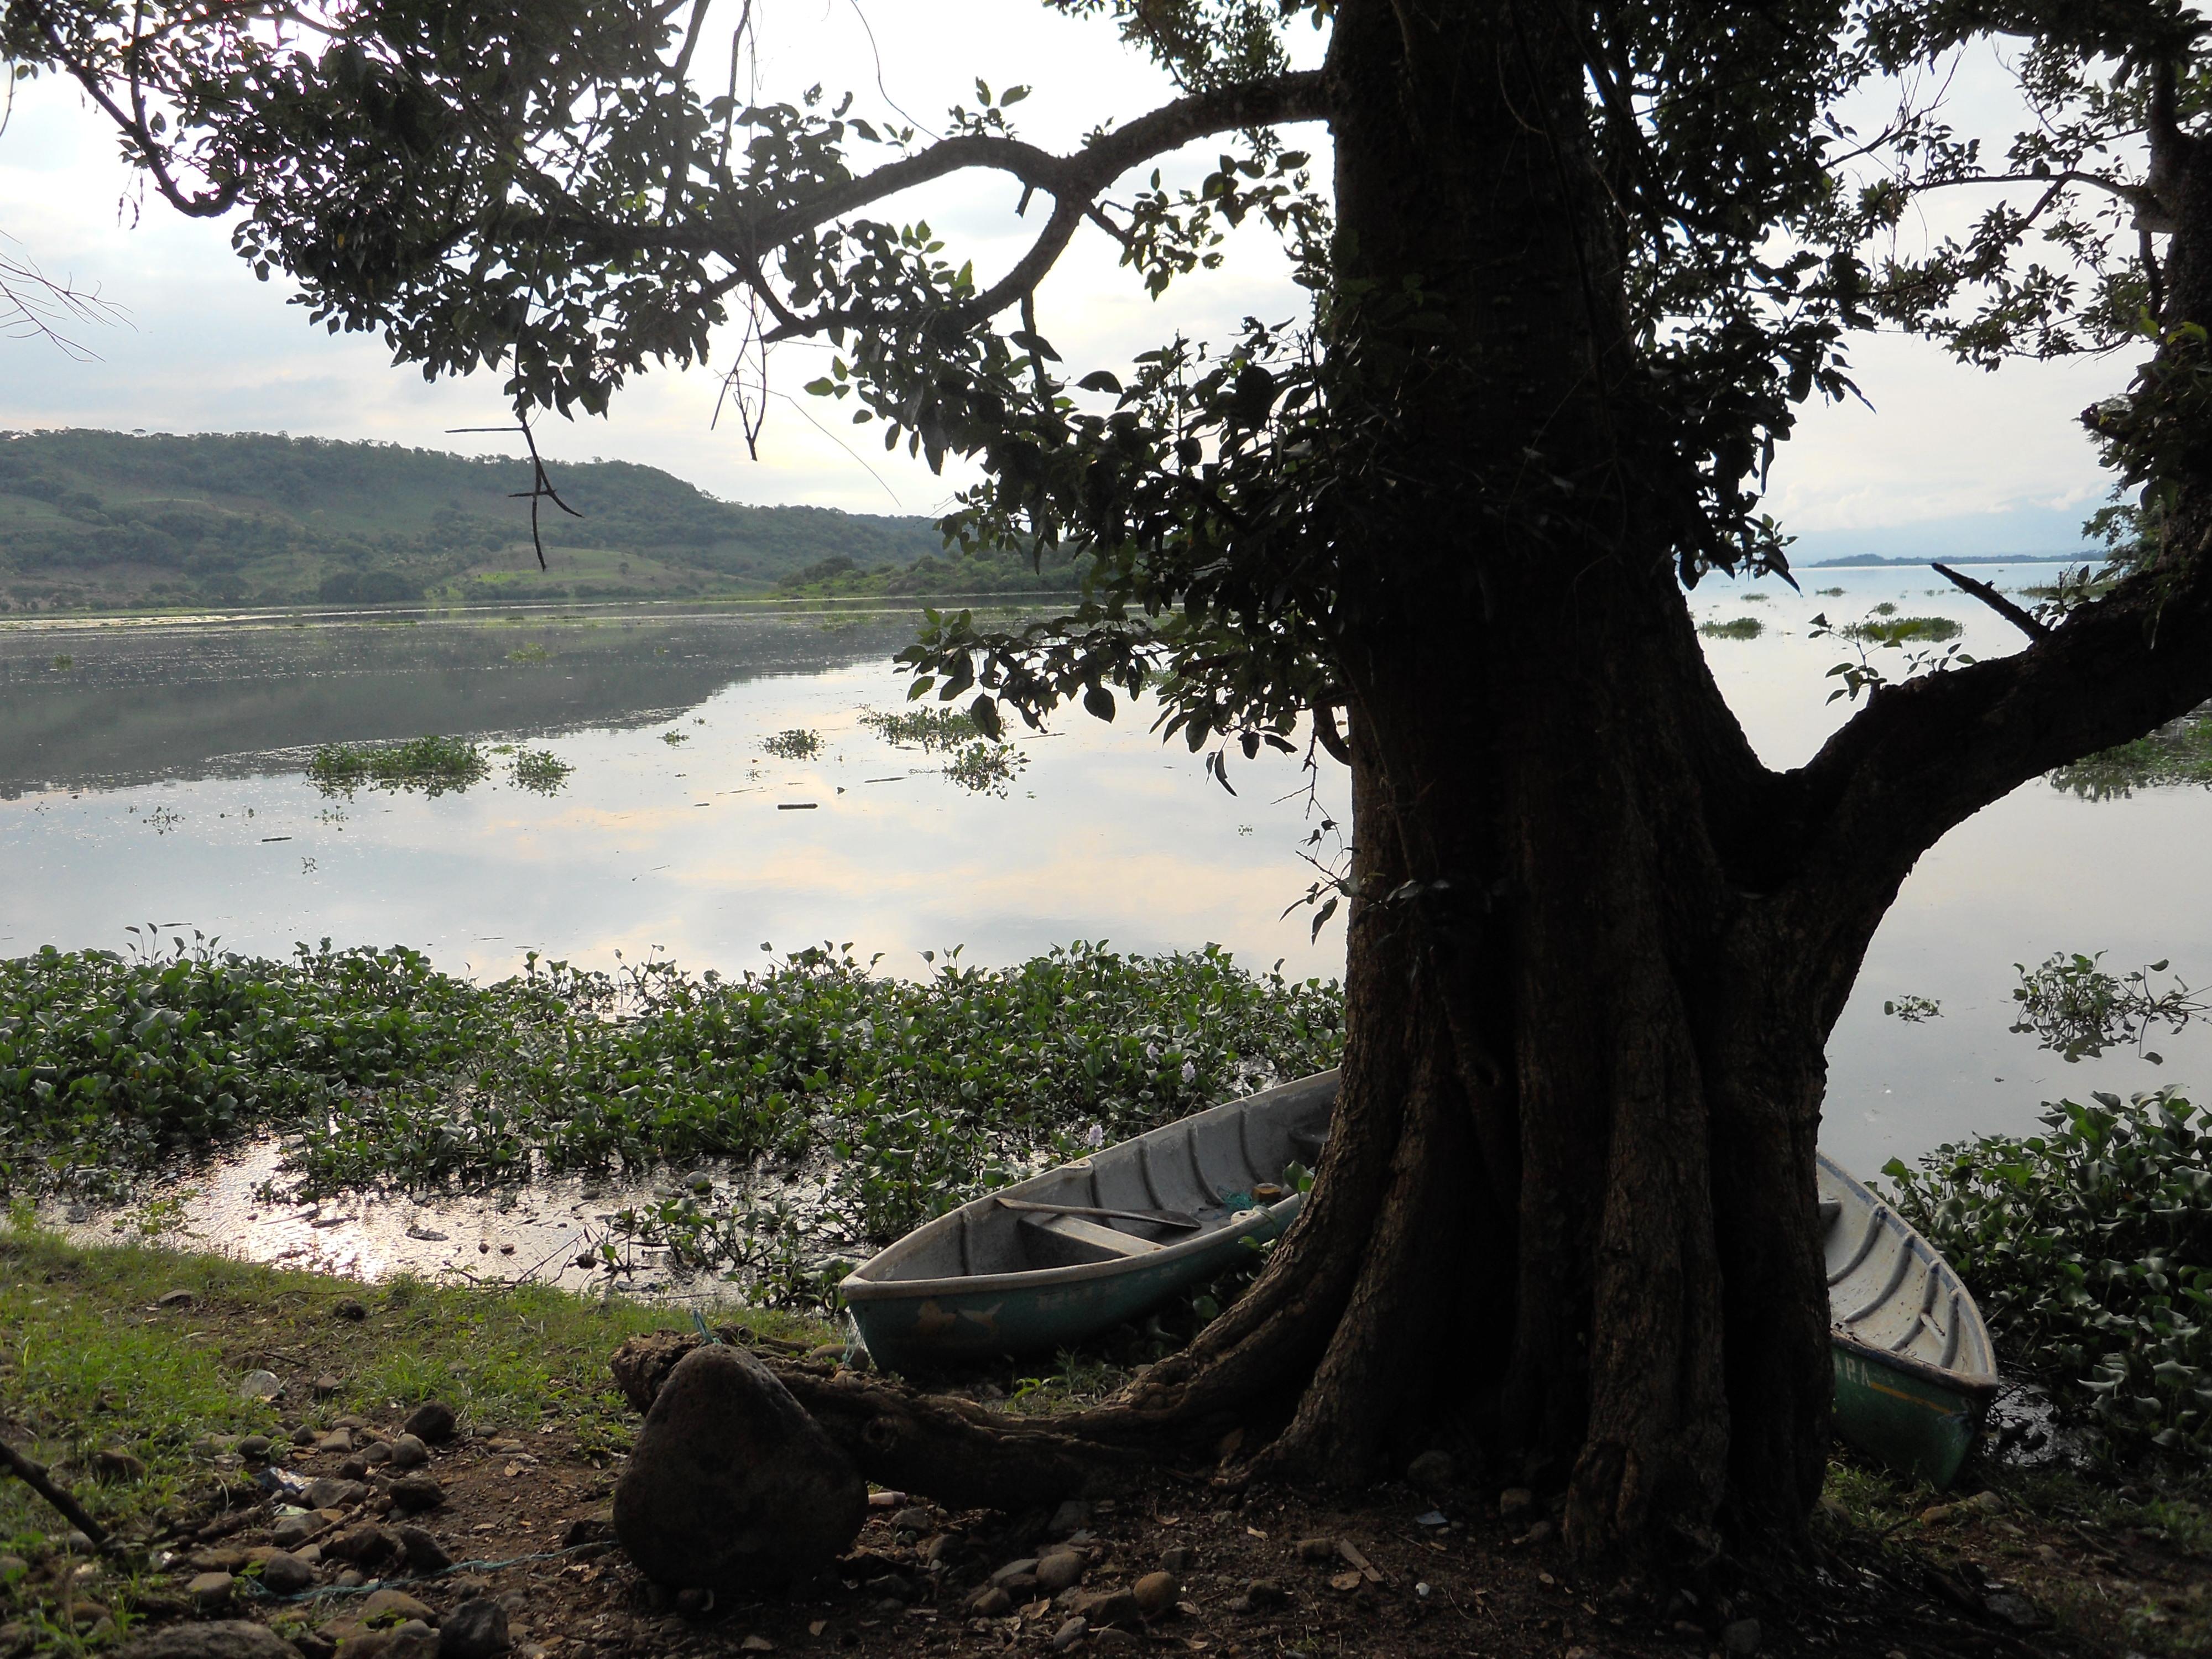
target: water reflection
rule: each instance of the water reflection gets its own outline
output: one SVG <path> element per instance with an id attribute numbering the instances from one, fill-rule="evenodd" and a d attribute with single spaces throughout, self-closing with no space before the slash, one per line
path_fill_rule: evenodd
<path id="1" fill-rule="evenodd" d="M 125 944 L 125 927 L 157 918 L 199 927 L 235 950 L 282 956 L 299 939 L 410 943 L 449 969 L 503 975 L 528 949 L 599 967 L 661 951 L 694 970 L 757 963 L 762 946 L 848 940 L 890 972 L 918 969 L 923 951 L 964 943 L 971 961 L 1004 964 L 1080 937 L 1152 952 L 1218 941 L 1255 968 L 1279 958 L 1297 975 L 1341 971 L 1341 927 L 1309 940 L 1305 910 L 1281 914 L 1305 887 L 1306 779 L 1273 751 L 1232 769 L 1232 798 L 1180 745 L 1163 750 L 1135 708 L 1110 727 L 1079 717 L 1018 739 L 1002 798 L 964 792 L 943 775 L 963 738 L 923 747 L 889 654 L 913 635 L 908 615 L 818 620 L 660 615 L 340 626 L 0 632 L 0 951 Z M 1878 935 L 1831 1046 L 1824 1146 L 1859 1173 L 1980 1130 L 2033 1133 L 2042 1100 L 2174 1083 L 2212 1088 L 2212 1027 L 2160 1036 L 2161 1066 L 2127 1044 L 2073 1065 L 2014 1032 L 2015 969 L 2063 951 L 2103 951 L 2117 973 L 2166 957 L 2192 985 L 2212 978 L 2212 910 L 2200 857 L 2212 796 L 2142 775 L 2096 799 L 2038 779 L 1964 824 L 1920 861 Z M 2011 625 L 1925 570 L 1802 572 L 1802 584 L 1707 582 L 1692 599 L 1720 683 L 1769 764 L 1800 765 L 1851 711 L 1831 669 L 1861 659 L 1814 624 L 1947 617 L 1978 657 L 2018 648 Z M 369 1199 L 339 1221 L 252 1209 L 258 1148 L 213 1186 L 190 1224 L 252 1253 L 357 1267 L 512 1271 L 619 1204 L 533 1188 L 523 1212 Z M 318 794 L 302 774 L 316 745 L 398 741 L 434 732 L 516 745 L 570 769 L 555 794 L 532 793 L 503 763 L 462 793 Z M 2013 591 L 2056 573 L 2030 565 L 1973 572 Z M 1341 774 L 1322 777 L 1318 806 L 1344 820 Z M 1914 1023 L 1881 1011 L 1918 997 L 1941 1013 Z M 1866 662 L 1893 673 L 1903 659 L 1869 634 Z"/>

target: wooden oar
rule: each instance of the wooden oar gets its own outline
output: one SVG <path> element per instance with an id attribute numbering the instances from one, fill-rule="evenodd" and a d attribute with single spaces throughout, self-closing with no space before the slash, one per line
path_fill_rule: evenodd
<path id="1" fill-rule="evenodd" d="M 1196 1231 L 1204 1224 L 1194 1216 L 1183 1212 L 1082 1206 L 1036 1202 L 1001 1196 L 996 1200 L 1001 1207 L 1015 1211 L 1133 1220 Z"/>

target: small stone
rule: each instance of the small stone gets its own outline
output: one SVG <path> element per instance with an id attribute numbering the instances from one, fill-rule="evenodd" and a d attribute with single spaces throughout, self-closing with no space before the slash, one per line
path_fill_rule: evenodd
<path id="1" fill-rule="evenodd" d="M 392 1462 L 393 1455 L 392 1448 L 388 1442 L 374 1440 L 367 1444 L 358 1454 L 365 1468 L 379 1468 Z"/>
<path id="2" fill-rule="evenodd" d="M 332 1310 L 333 1316 L 342 1320 L 356 1322 L 364 1322 L 368 1316 L 368 1310 L 360 1301 L 350 1298 L 345 1298 L 337 1302 Z"/>
<path id="3" fill-rule="evenodd" d="M 251 1559 L 246 1548 L 233 1545 L 194 1551 L 185 1559 L 185 1564 L 192 1571 L 213 1573 L 235 1573 L 244 1567 Z"/>
<path id="4" fill-rule="evenodd" d="M 1045 1594 L 1055 1595 L 1080 1583 L 1089 1566 L 1083 1554 L 1073 1550 L 1060 1550 L 1050 1553 L 1039 1559 L 1036 1568 L 1036 1587 Z"/>
<path id="5" fill-rule="evenodd" d="M 374 1565 L 399 1553 L 399 1541 L 395 1534 L 374 1523 L 364 1523 L 350 1528 L 323 1544 L 325 1558 L 362 1566 Z"/>
<path id="6" fill-rule="evenodd" d="M 418 1573 L 432 1573 L 441 1571 L 453 1565 L 453 1559 L 434 1534 L 420 1526 L 403 1525 L 396 1529 L 405 1562 L 410 1569 Z"/>
<path id="7" fill-rule="evenodd" d="M 307 1505 L 313 1510 L 347 1509 L 362 1502 L 368 1494 L 368 1489 L 360 1482 L 350 1480 L 325 1476 L 310 1482 L 302 1496 Z"/>
<path id="8" fill-rule="evenodd" d="M 711 1589 L 694 1587 L 678 1590 L 674 1596 L 672 1604 L 678 1613 L 698 1618 L 712 1612 L 715 1604 L 715 1592 Z"/>
<path id="9" fill-rule="evenodd" d="M 95 1451 L 91 1461 L 95 1480 L 106 1484 L 127 1484 L 143 1480 L 147 1467 L 140 1458 L 120 1448 L 107 1448 Z"/>
<path id="10" fill-rule="evenodd" d="M 332 1374 L 325 1373 L 317 1376 L 313 1384 L 313 1390 L 315 1397 L 319 1400 L 331 1398 L 340 1392 L 343 1386 L 342 1379 Z"/>
<path id="11" fill-rule="evenodd" d="M 1047 1528 L 1048 1535 L 1062 1539 L 1085 1527 L 1090 1518 L 1090 1506 L 1079 1499 L 1068 1499 L 1060 1504 L 1054 1514 Z"/>
<path id="12" fill-rule="evenodd" d="M 411 1433 L 403 1433 L 389 1443 L 386 1455 L 387 1460 L 394 1468 L 403 1470 L 420 1468 L 430 1461 L 428 1447 L 422 1438 Z"/>
<path id="13" fill-rule="evenodd" d="M 908 1531 L 921 1534 L 931 1530 L 933 1522 L 931 1512 L 926 1506 L 914 1505 L 899 1510 L 891 1517 L 891 1525 L 894 1530 Z"/>
<path id="14" fill-rule="evenodd" d="M 301 1659 L 301 1653 L 265 1627 L 248 1620 L 234 1620 L 216 1622 L 174 1624 L 140 1637 L 119 1651 L 118 1659 Z"/>
<path id="15" fill-rule="evenodd" d="M 2018 1629 L 2029 1630 L 2039 1628 L 2046 1622 L 2039 1611 L 2027 1598 L 2015 1591 L 2006 1589 L 1989 1592 L 1984 1596 L 1984 1606 L 1988 1613 Z"/>
<path id="16" fill-rule="evenodd" d="M 1737 1659 L 1746 1659 L 1758 1650 L 1761 1640 L 1761 1629 L 1759 1620 L 1754 1618 L 1746 1618 L 1726 1624 L 1720 1633 L 1723 1650 Z"/>
<path id="17" fill-rule="evenodd" d="M 1003 1586 L 1016 1579 L 1026 1579 L 1029 1585 L 1036 1583 L 1036 1575 L 1040 1564 L 1036 1558 L 1025 1558 L 1006 1563 L 991 1575 L 991 1583 Z"/>
<path id="18" fill-rule="evenodd" d="M 331 1523 L 317 1513 L 310 1511 L 281 1516 L 271 1529 L 271 1540 L 280 1550 L 289 1551 L 299 1547 L 327 1529 Z"/>
<path id="19" fill-rule="evenodd" d="M 319 1437 L 318 1432 L 312 1425 L 301 1424 L 291 1431 L 289 1437 L 292 1444 L 302 1448 L 312 1448 Z"/>
<path id="20" fill-rule="evenodd" d="M 264 1589 L 278 1595 L 295 1595 L 310 1587 L 316 1580 L 313 1568 L 297 1556 L 279 1548 L 268 1555 L 261 1563 L 260 1579 Z"/>
<path id="21" fill-rule="evenodd" d="M 456 1425 L 456 1415 L 451 1407 L 434 1399 L 423 1401 L 410 1413 L 402 1425 L 404 1433 L 430 1445 L 443 1444 L 453 1437 Z"/>
<path id="22" fill-rule="evenodd" d="M 1336 1541 L 1333 1537 L 1316 1536 L 1298 1540 L 1295 1547 L 1297 1556 L 1304 1561 L 1319 1563 L 1334 1559 L 1336 1553 Z"/>
<path id="23" fill-rule="evenodd" d="M 441 1629 L 440 1659 L 496 1659 L 512 1645 L 507 1610 L 496 1600 L 480 1596 L 462 1602 L 447 1614 Z"/>
<path id="24" fill-rule="evenodd" d="M 439 1659 L 441 1646 L 439 1633 L 432 1627 L 421 1620 L 408 1620 L 390 1631 L 387 1644 L 383 1650 L 382 1659 Z"/>
<path id="25" fill-rule="evenodd" d="M 218 1607 L 229 1602 L 235 1583 L 233 1574 L 227 1571 L 205 1571 L 195 1575 L 185 1586 L 185 1593 L 194 1604 L 204 1608 Z"/>
<path id="26" fill-rule="evenodd" d="M 242 1437 L 238 1445 L 238 1451 L 242 1456 L 257 1461 L 265 1460 L 272 1447 L 270 1437 L 260 1434 L 253 1434 Z"/>
<path id="27" fill-rule="evenodd" d="M 322 1435 L 315 1441 L 313 1449 L 319 1453 L 348 1455 L 353 1450 L 353 1436 L 349 1430 L 341 1427 L 332 1430 Z"/>
<path id="28" fill-rule="evenodd" d="M 1533 1491 L 1525 1487 L 1511 1487 L 1501 1492 L 1498 1502 L 1498 1513 L 1501 1519 L 1513 1520 L 1534 1509 L 1534 1500 Z"/>
<path id="29" fill-rule="evenodd" d="M 1541 1519 L 1534 1523 L 1516 1541 L 1525 1545 L 1537 1545 L 1547 1541 L 1553 1535 L 1555 1529 L 1553 1523 L 1548 1519 Z"/>
<path id="30" fill-rule="evenodd" d="M 1433 1495 L 1447 1492 L 1456 1480 L 1456 1464 L 1451 1455 L 1440 1449 L 1430 1449 L 1415 1457 L 1407 1468 L 1407 1481 L 1416 1489 Z"/>
<path id="31" fill-rule="evenodd" d="M 1918 1517 L 1922 1525 L 1931 1526 L 1942 1524 L 1950 1520 L 1960 1507 L 1954 1503 L 1931 1506 L 1923 1510 Z"/>
<path id="32" fill-rule="evenodd" d="M 188 1309 L 195 1304 L 196 1292 L 185 1288 L 178 1288 L 165 1292 L 156 1298 L 155 1306 L 164 1309 Z"/>
<path id="33" fill-rule="evenodd" d="M 431 1476 L 416 1474 L 401 1476 L 391 1484 L 390 1493 L 394 1505 L 404 1513 L 418 1513 L 439 1507 L 445 1500 L 446 1494 L 441 1483 Z"/>
<path id="34" fill-rule="evenodd" d="M 740 1651 L 750 1652 L 774 1652 L 777 1645 L 769 1638 L 756 1633 L 746 1635 L 740 1645 Z"/>
<path id="35" fill-rule="evenodd" d="M 1195 1552 L 1190 1546 L 1176 1545 L 1164 1550 L 1161 1559 L 1163 1570 L 1179 1576 L 1188 1571 L 1194 1562 Z"/>
<path id="36" fill-rule="evenodd" d="M 1141 1622 L 1141 1607 L 1130 1590 L 1114 1590 L 1091 1594 L 1079 1594 L 1078 1599 L 1067 1604 L 1071 1612 L 1079 1614 L 1094 1628 L 1111 1626 L 1133 1627 Z"/>
<path id="37" fill-rule="evenodd" d="M 564 1548 L 574 1548 L 585 1544 L 613 1540 L 614 1534 L 611 1523 L 604 1518 L 587 1516 L 573 1519 L 564 1530 L 561 1539 L 561 1546 Z"/>
<path id="38" fill-rule="evenodd" d="M 283 1382 L 273 1373 L 264 1369 L 247 1371 L 240 1380 L 238 1392 L 243 1399 L 272 1399 L 283 1391 Z"/>
<path id="39" fill-rule="evenodd" d="M 401 1590 L 387 1587 L 373 1591 L 365 1600 L 359 1614 L 363 1621 L 373 1625 L 388 1621 L 391 1615 L 397 1615 L 397 1621 L 418 1620 L 427 1625 L 435 1625 L 438 1616 L 428 1606 Z"/>
<path id="40" fill-rule="evenodd" d="M 1079 1615 L 1070 1619 L 1060 1626 L 1053 1637 L 1051 1645 L 1055 1651 L 1066 1651 L 1082 1639 L 1088 1628 L 1087 1620 Z"/>
<path id="41" fill-rule="evenodd" d="M 2000 1515 L 2008 1512 L 2008 1504 L 2001 1494 L 1992 1490 L 1985 1490 L 1962 1499 L 1957 1507 L 1985 1514 Z"/>
<path id="42" fill-rule="evenodd" d="M 341 1479 L 352 1482 L 364 1481 L 369 1472 L 369 1465 L 366 1458 L 358 1454 L 347 1458 L 339 1467 L 338 1474 Z"/>
<path id="43" fill-rule="evenodd" d="M 1253 1607 L 1267 1608 L 1282 1605 L 1289 1600 L 1288 1593 L 1278 1583 L 1267 1578 L 1249 1581 L 1246 1587 L 1245 1595 Z"/>
<path id="44" fill-rule="evenodd" d="M 1180 1583 L 1172 1573 L 1163 1571 L 1146 1574 L 1137 1579 L 1131 1590 L 1140 1613 L 1146 1620 L 1157 1619 L 1172 1612 L 1180 1591 Z"/>
<path id="45" fill-rule="evenodd" d="M 976 1616 L 989 1618 L 1003 1617 L 1012 1607 L 1012 1598 L 1007 1590 L 995 1584 L 986 1584 L 972 1594 L 967 1602 L 968 1610 Z"/>

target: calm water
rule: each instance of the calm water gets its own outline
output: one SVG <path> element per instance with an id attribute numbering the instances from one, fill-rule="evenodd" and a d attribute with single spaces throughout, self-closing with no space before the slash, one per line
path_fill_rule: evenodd
<path id="1" fill-rule="evenodd" d="M 968 960 L 1000 964 L 1079 937 L 1149 952 L 1221 943 L 1250 966 L 1334 975 L 1342 966 L 1340 924 L 1310 942 L 1304 910 L 1282 915 L 1311 878 L 1297 854 L 1319 810 L 1342 816 L 1343 775 L 1329 767 L 1311 802 L 1297 763 L 1272 755 L 1232 770 L 1232 798 L 1178 744 L 1162 748 L 1137 709 L 1110 727 L 1073 715 L 1016 744 L 1027 763 L 1000 797 L 963 791 L 920 751 L 891 747 L 860 720 L 862 710 L 906 706 L 890 653 L 912 635 L 911 612 L 784 617 L 653 614 L 159 626 L 0 627 L 0 950 L 126 945 L 129 924 L 198 928 L 243 951 L 283 953 L 296 940 L 414 944 L 451 969 L 500 976 L 531 950 L 595 966 L 659 950 L 690 969 L 739 971 L 775 950 L 831 940 L 913 972 L 923 951 L 964 945 Z M 2070 1066 L 2010 1032 L 2014 968 L 2061 950 L 2104 951 L 2121 971 L 2165 956 L 2191 981 L 2212 975 L 2212 879 L 2196 854 L 2212 824 L 2212 795 L 2187 789 L 2087 803 L 2036 781 L 1975 817 L 1923 860 L 1880 934 L 1832 1046 L 1826 1148 L 1863 1174 L 1976 1130 L 2031 1127 L 2039 1102 L 2066 1093 L 2212 1083 L 2212 1032 L 2160 1036 L 2160 1066 L 2129 1053 Z M 1692 598 L 1701 621 L 1759 616 L 1762 636 L 1707 645 L 1721 683 L 1770 764 L 1801 763 L 1848 713 L 1825 673 L 1848 648 L 1808 634 L 1814 615 L 1854 621 L 1880 602 L 1963 622 L 1965 649 L 1985 656 L 2018 648 L 2014 630 L 1926 570 L 1802 572 L 1802 594 L 1778 581 L 1705 584 Z M 550 749 L 575 769 L 557 795 L 538 796 L 495 778 L 459 794 L 321 796 L 301 769 L 315 744 L 458 733 Z M 456 1215 L 387 1205 L 375 1214 L 255 1216 L 283 1245 L 367 1268 L 476 1256 Z M 591 1208 L 582 1192 L 543 1194 L 520 1256 Z M 763 740 L 794 727 L 820 733 L 823 752 L 806 763 L 774 759 Z M 1885 998 L 1935 998 L 1942 1017 L 1912 1026 L 1881 1014 Z M 1978 567 L 1973 573 L 2008 588 L 2050 577 L 2052 566 Z"/>

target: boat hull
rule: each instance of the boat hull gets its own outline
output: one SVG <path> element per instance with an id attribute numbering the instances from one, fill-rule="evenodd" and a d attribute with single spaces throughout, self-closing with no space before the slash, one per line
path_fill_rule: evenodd
<path id="1" fill-rule="evenodd" d="M 1832 1342 L 1835 1384 L 1832 1424 L 1837 1435 L 1858 1449 L 1900 1471 L 1920 1477 L 1939 1489 L 1951 1485 L 1979 1437 L 1994 1386 L 1969 1386 L 1954 1376 L 1838 1339 Z"/>
<path id="2" fill-rule="evenodd" d="M 848 1305 L 872 1359 L 888 1370 L 911 1370 L 1006 1355 L 1051 1351 L 1085 1341 L 1144 1316 L 1181 1291 L 1215 1276 L 1254 1247 L 1279 1235 L 1296 1215 L 1301 1199 L 1296 1194 L 1276 1206 L 1251 1212 L 1250 1222 L 1207 1236 L 1205 1248 L 1172 1260 L 1145 1262 L 1114 1273 L 1060 1282 L 966 1290 L 941 1289 L 918 1298 L 848 1299 Z"/>
<path id="3" fill-rule="evenodd" d="M 1142 1317 L 1176 1294 L 1213 1277 L 1291 1224 L 1302 1195 L 1261 1194 L 1259 1183 L 1279 1181 L 1291 1159 L 1310 1163 L 1326 1131 L 1338 1079 L 1325 1073 L 1199 1114 L 956 1208 L 883 1251 L 845 1281 L 845 1302 L 873 1359 L 890 1370 L 924 1370 L 963 1362 L 1071 1347 Z M 1954 1480 L 1977 1439 L 1996 1382 L 1994 1353 L 1971 1294 L 1938 1254 L 1879 1197 L 1824 1156 L 1818 1171 L 1830 1297 L 1836 1434 L 1874 1457 L 1942 1486 Z M 1121 1210 L 1121 1229 L 1088 1231 L 1110 1259 L 1040 1266 L 1023 1231 L 1039 1224 L 999 1204 L 1000 1195 L 1091 1216 Z M 1133 1212 L 1166 1211 L 1202 1218 L 1205 1231 L 1154 1237 Z"/>

